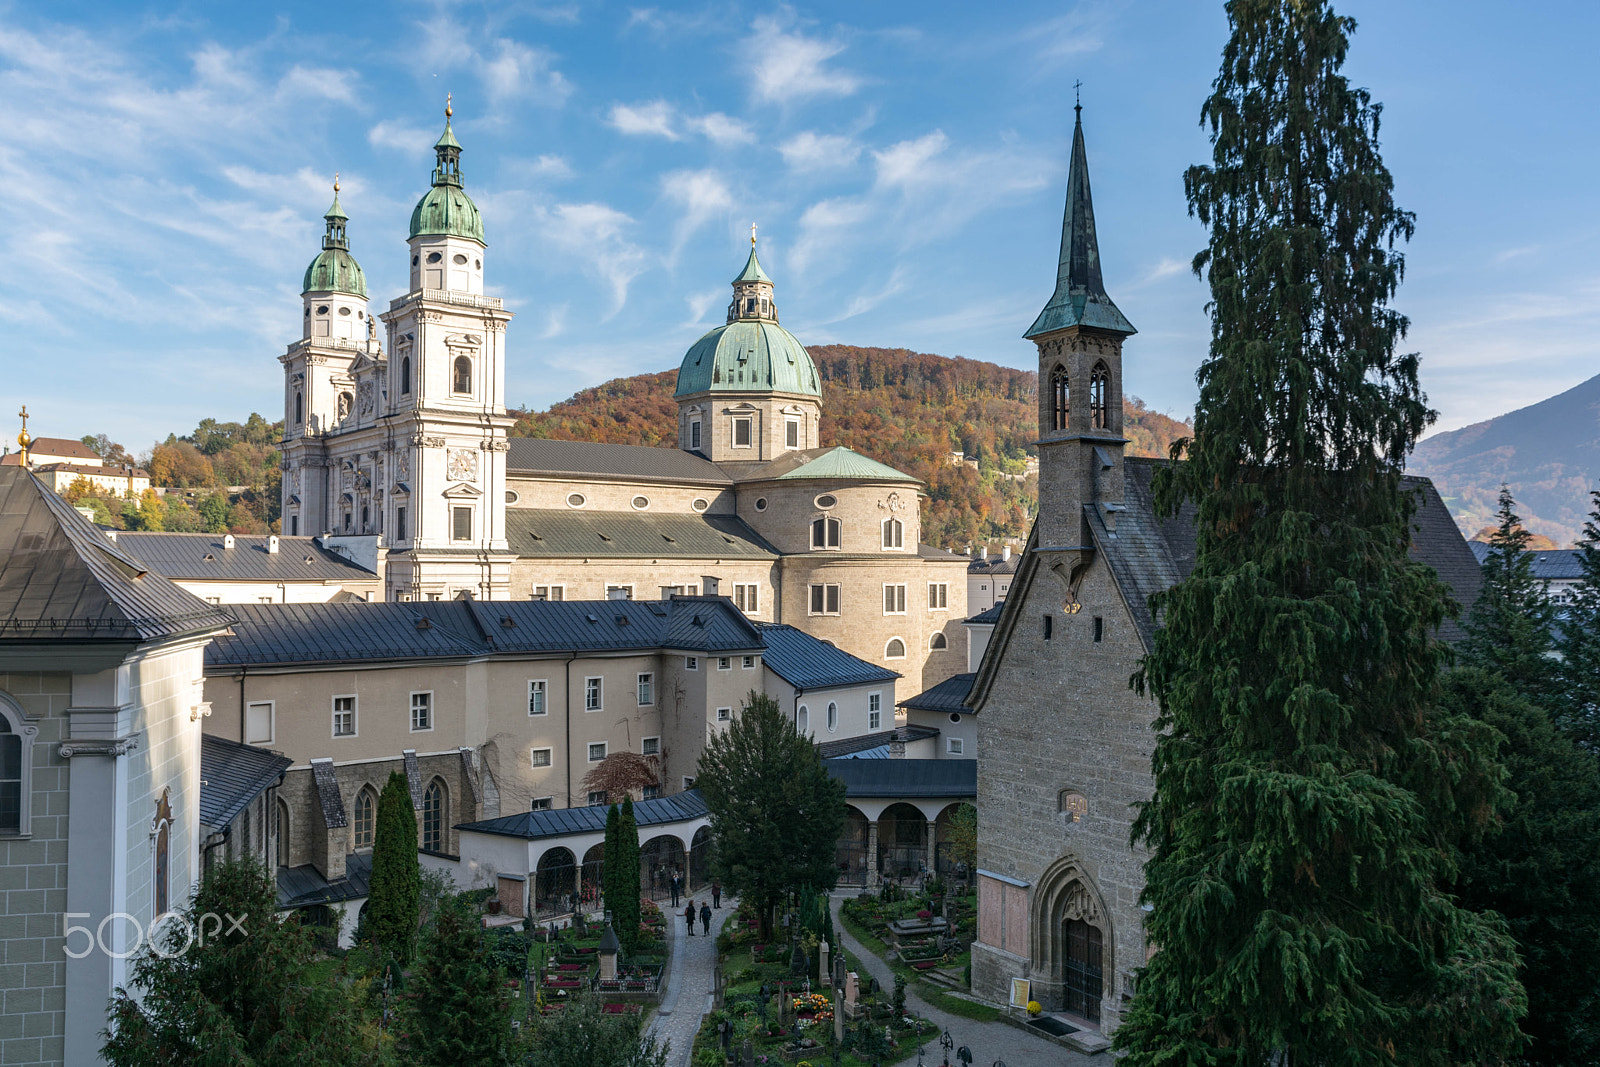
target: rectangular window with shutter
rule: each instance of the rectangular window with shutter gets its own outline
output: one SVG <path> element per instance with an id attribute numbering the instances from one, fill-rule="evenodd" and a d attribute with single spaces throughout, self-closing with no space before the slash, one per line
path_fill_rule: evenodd
<path id="1" fill-rule="evenodd" d="M 928 583 L 928 606 L 930 610 L 943 610 L 948 608 L 948 583 Z"/>
<path id="2" fill-rule="evenodd" d="M 748 417 L 733 418 L 732 424 L 733 432 L 733 446 L 743 448 L 752 446 L 753 440 L 753 420 Z"/>
<path id="3" fill-rule="evenodd" d="M 884 614 L 906 614 L 906 586 L 902 584 L 885 584 L 883 588 L 884 606 Z"/>

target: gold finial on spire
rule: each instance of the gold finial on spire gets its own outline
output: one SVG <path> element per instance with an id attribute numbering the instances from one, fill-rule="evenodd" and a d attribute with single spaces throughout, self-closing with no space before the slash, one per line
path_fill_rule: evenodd
<path id="1" fill-rule="evenodd" d="M 341 187 L 340 182 L 340 174 L 336 171 L 333 187 L 335 194 L 339 192 Z"/>
<path id="2" fill-rule="evenodd" d="M 447 98 L 446 113 L 447 121 L 453 116 L 452 99 L 452 94 L 447 91 Z"/>
<path id="3" fill-rule="evenodd" d="M 754 223 L 751 224 L 751 242 L 753 249 L 756 245 L 756 239 L 757 225 Z"/>
<path id="4" fill-rule="evenodd" d="M 32 439 L 27 430 L 28 413 L 24 404 L 19 413 L 22 423 L 22 428 L 16 439 L 20 448 L 20 465 L 24 468 L 28 468 L 28 449 Z"/>

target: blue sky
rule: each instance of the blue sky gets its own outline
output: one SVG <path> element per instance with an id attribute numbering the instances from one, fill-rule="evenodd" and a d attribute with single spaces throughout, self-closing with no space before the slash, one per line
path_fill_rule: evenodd
<path id="1" fill-rule="evenodd" d="M 0 427 L 25 402 L 44 436 L 106 432 L 137 450 L 204 417 L 282 416 L 279 354 L 299 334 L 299 277 L 317 249 L 333 171 L 342 171 L 352 244 L 378 306 L 404 291 L 408 211 L 425 189 L 446 91 L 453 92 L 467 186 L 486 217 L 486 285 L 512 308 L 507 402 L 541 407 L 610 377 L 674 367 L 695 337 L 719 323 L 754 220 L 787 326 L 805 342 L 895 346 L 1032 367 L 1033 348 L 1020 337 L 1053 287 L 1074 81 L 1080 80 L 1107 289 L 1141 332 L 1126 347 L 1126 387 L 1156 409 L 1187 416 L 1208 334 L 1204 288 L 1185 269 L 1205 235 L 1186 214 L 1180 175 L 1209 151 L 1197 118 L 1227 32 L 1220 3 L 1185 1 L 630 6 L 616 3 L 99 4 L 0 5 L 0 207 L 12 260 L 0 280 Z M 1360 21 L 1347 72 L 1386 105 L 1382 137 L 1401 203 L 1420 216 L 1401 297 L 1441 429 L 1459 426 L 1541 399 L 1600 372 L 1600 81 L 1592 72 L 1600 5 L 1346 1 L 1337 7 Z"/>

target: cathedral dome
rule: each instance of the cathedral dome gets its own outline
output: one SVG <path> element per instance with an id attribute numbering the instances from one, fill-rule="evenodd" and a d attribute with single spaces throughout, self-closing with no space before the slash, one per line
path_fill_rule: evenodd
<path id="1" fill-rule="evenodd" d="M 302 292 L 340 292 L 366 299 L 368 294 L 363 271 L 348 249 L 345 227 L 349 217 L 343 212 L 338 196 L 339 186 L 336 178 L 334 201 L 324 216 L 327 228 L 323 241 L 323 249 L 309 264 L 304 275 Z"/>
<path id="2" fill-rule="evenodd" d="M 752 248 L 745 268 L 733 282 L 734 296 L 728 310 L 727 322 L 703 335 L 686 353 L 679 370 L 675 396 L 682 397 L 703 392 L 779 392 L 820 397 L 820 384 L 815 364 L 800 341 L 778 324 L 773 283 L 759 265 L 752 235 Z"/>
<path id="3" fill-rule="evenodd" d="M 453 133 L 451 122 L 452 109 L 446 104 L 447 125 L 436 145 L 437 164 L 433 174 L 432 186 L 418 202 L 411 216 L 409 238 L 441 235 L 463 237 L 486 245 L 480 211 L 463 189 L 459 161 L 462 148 Z"/>
<path id="4" fill-rule="evenodd" d="M 777 323 L 768 321 L 736 320 L 707 332 L 689 349 L 680 367 L 675 394 L 679 397 L 707 391 L 786 392 L 820 397 L 819 378 L 813 361 L 800 341 Z"/>

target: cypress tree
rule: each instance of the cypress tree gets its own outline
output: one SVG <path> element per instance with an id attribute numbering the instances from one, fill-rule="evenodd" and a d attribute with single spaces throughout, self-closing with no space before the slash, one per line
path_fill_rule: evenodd
<path id="1" fill-rule="evenodd" d="M 392 772 L 380 795 L 376 822 L 369 895 L 362 918 L 363 928 L 380 947 L 405 963 L 409 958 L 418 923 L 420 896 L 420 869 L 417 850 L 417 823 L 406 776 L 399 772 Z"/>
<path id="2" fill-rule="evenodd" d="M 1582 578 L 1564 604 L 1560 619 L 1557 646 L 1561 658 L 1559 698 L 1552 709 L 1562 730 L 1593 755 L 1600 756 L 1600 491 L 1591 491 L 1592 509 L 1583 528 L 1583 536 L 1577 544 Z"/>
<path id="3" fill-rule="evenodd" d="M 618 851 L 619 843 L 620 807 L 613 803 L 608 810 L 604 842 L 601 878 L 604 907 L 612 913 L 615 920 L 620 895 L 619 889 L 621 870 L 621 863 Z"/>
<path id="4" fill-rule="evenodd" d="M 618 874 L 615 889 L 615 903 L 610 904 L 613 913 L 614 927 L 625 952 L 632 953 L 637 947 L 642 916 L 640 900 L 640 850 L 637 827 L 631 797 L 625 797 L 620 809 L 617 837 Z"/>
<path id="5" fill-rule="evenodd" d="M 444 901 L 429 929 L 423 937 L 411 979 L 402 1047 L 406 1055 L 404 1062 L 419 1067 L 492 1067 L 509 1062 L 512 1044 L 512 1011 L 504 973 L 487 944 L 476 913 L 455 897 Z"/>
<path id="6" fill-rule="evenodd" d="M 1230 39 L 1201 118 L 1211 131 L 1213 162 L 1186 173 L 1188 204 L 1211 234 L 1193 267 L 1210 282 L 1212 329 L 1187 461 L 1162 473 L 1157 502 L 1170 515 L 1187 499 L 1197 506 L 1197 557 L 1192 575 L 1155 599 L 1163 627 L 1134 681 L 1158 700 L 1154 796 L 1138 813 L 1132 836 L 1148 847 L 1145 936 L 1156 948 L 1115 1040 L 1129 1065 L 1495 1064 L 1514 1052 L 1524 1002 L 1504 921 L 1460 908 L 1445 891 L 1462 823 L 1487 818 L 1497 797 L 1490 731 L 1433 706 L 1442 651 L 1434 636 L 1451 602 L 1435 573 L 1409 560 L 1413 501 L 1399 483 L 1404 457 L 1432 416 L 1419 389 L 1416 356 L 1396 353 L 1408 323 L 1389 306 L 1404 269 L 1396 244 L 1411 237 L 1414 217 L 1397 207 L 1377 143 L 1380 108 L 1340 74 L 1353 24 L 1320 0 L 1229 0 Z"/>
<path id="7" fill-rule="evenodd" d="M 1555 616 L 1545 583 L 1533 576 L 1533 556 L 1527 547 L 1532 535 L 1523 528 L 1510 490 L 1503 485 L 1499 494 L 1498 523 L 1482 565 L 1483 587 L 1464 625 L 1469 637 L 1460 646 L 1463 661 L 1502 676 L 1512 689 L 1547 709 L 1557 700 L 1556 667 L 1548 657 L 1554 643 L 1553 628 Z"/>

